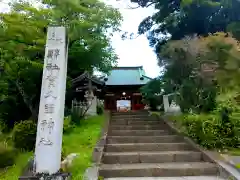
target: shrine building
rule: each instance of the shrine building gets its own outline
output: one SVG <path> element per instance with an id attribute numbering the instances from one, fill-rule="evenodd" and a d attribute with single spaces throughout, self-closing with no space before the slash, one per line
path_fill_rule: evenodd
<path id="1" fill-rule="evenodd" d="M 72 80 L 72 86 L 74 91 L 73 92 L 73 97 L 75 97 L 77 101 L 84 101 L 86 92 L 91 91 L 90 93 L 94 96 L 95 96 L 99 99 L 103 99 L 104 97 L 102 93 L 102 89 L 104 88 L 105 84 L 106 83 L 95 76 L 91 76 L 87 71 L 85 72 L 76 78 Z"/>
<path id="2" fill-rule="evenodd" d="M 103 89 L 104 95 L 104 105 L 106 110 L 110 110 L 114 111 L 117 110 L 117 101 L 122 100 L 127 100 L 130 102 L 131 110 L 139 110 L 144 108 L 144 106 L 142 102 L 142 96 L 140 92 L 140 88 L 153 79 L 145 75 L 145 72 L 142 66 L 138 66 L 136 67 L 115 67 L 110 71 L 109 75 L 102 78 L 102 79 L 105 83 L 105 85 Z"/>
<path id="3" fill-rule="evenodd" d="M 91 93 L 94 100 L 93 105 L 95 110 L 96 102 L 95 104 L 96 99 L 100 100 L 104 100 L 104 109 L 114 111 L 118 110 L 116 105 L 121 102 L 127 103 L 129 110 L 140 110 L 144 108 L 144 104 L 142 102 L 142 96 L 140 92 L 140 88 L 153 79 L 147 76 L 146 76 L 142 66 L 135 67 L 114 67 L 109 73 L 109 75 L 101 76 L 103 77 L 90 76 L 90 74 L 86 72 L 81 75 L 72 81 L 73 85 L 74 94 L 74 98 L 78 101 L 83 101 L 87 99 L 85 95 L 87 91 Z"/>

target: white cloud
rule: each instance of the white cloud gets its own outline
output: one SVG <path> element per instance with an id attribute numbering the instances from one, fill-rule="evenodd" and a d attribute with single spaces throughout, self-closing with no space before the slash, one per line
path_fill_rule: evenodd
<path id="1" fill-rule="evenodd" d="M 119 57 L 118 66 L 143 66 L 145 70 L 147 75 L 151 77 L 155 77 L 159 75 L 160 69 L 157 64 L 156 56 L 152 48 L 149 47 L 149 43 L 145 35 L 142 35 L 135 39 L 131 40 L 122 40 L 119 34 L 115 34 L 112 40 L 113 47 L 115 48 L 117 53 Z M 131 9 L 125 9 L 129 7 L 127 6 L 135 7 L 138 5 L 131 3 L 127 0 L 110 0 L 104 1 L 108 3 L 119 9 L 122 14 L 124 19 L 122 25 L 121 30 L 129 32 L 137 33 L 138 27 L 141 21 L 148 16 L 154 13 L 154 7 L 145 8 Z"/>
<path id="2" fill-rule="evenodd" d="M 8 12 L 9 10 L 9 5 L 8 7 L 9 0 L 0 0 L 0 12 Z"/>

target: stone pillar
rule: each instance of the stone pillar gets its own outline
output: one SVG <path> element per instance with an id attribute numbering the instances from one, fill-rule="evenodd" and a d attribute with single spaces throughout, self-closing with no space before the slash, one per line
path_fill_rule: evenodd
<path id="1" fill-rule="evenodd" d="M 163 95 L 163 99 L 164 109 L 165 112 L 168 112 L 169 104 L 168 95 Z"/>
<path id="2" fill-rule="evenodd" d="M 35 166 L 36 172 L 34 173 L 34 177 L 20 177 L 20 179 L 39 179 L 43 180 L 48 179 L 68 179 L 59 173 L 61 162 L 62 141 L 63 127 L 64 112 L 65 100 L 66 81 L 67 69 L 67 54 L 66 35 L 66 31 L 65 27 L 49 27 L 48 29 L 43 71 L 42 83 L 42 87 L 41 91 L 39 111 L 37 132 L 35 152 Z"/>
<path id="3" fill-rule="evenodd" d="M 91 94 L 90 92 L 87 97 L 87 101 L 89 105 L 89 109 L 88 109 L 86 114 L 89 115 L 97 115 L 97 97 L 95 96 L 94 95 L 92 91 L 91 90 Z"/>

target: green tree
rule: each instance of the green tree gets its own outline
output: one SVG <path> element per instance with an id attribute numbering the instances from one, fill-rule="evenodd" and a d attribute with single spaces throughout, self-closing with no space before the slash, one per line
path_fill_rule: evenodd
<path id="1" fill-rule="evenodd" d="M 228 1 L 218 1 L 202 0 L 198 1 L 194 0 L 187 0 L 183 1 L 173 0 L 168 1 L 158 0 L 136 0 L 136 2 L 143 7 L 145 7 L 151 4 L 155 7 L 156 11 L 152 16 L 147 17 L 140 23 L 139 28 L 139 34 L 147 33 L 150 45 L 155 47 L 157 55 L 160 51 L 161 46 L 169 40 L 179 40 L 183 38 L 187 35 L 208 35 L 208 33 L 223 32 L 227 32 L 229 25 L 234 22 L 238 22 L 240 20 L 240 16 L 238 10 L 240 7 L 240 3 L 238 0 Z"/>
<path id="2" fill-rule="evenodd" d="M 145 103 L 149 104 L 151 109 L 154 110 L 158 109 L 157 108 L 157 106 L 162 105 L 162 95 L 163 91 L 162 87 L 163 87 L 161 79 L 157 78 L 155 79 L 154 79 L 149 82 L 144 86 L 140 89 L 143 95 L 143 100 L 144 98 Z"/>
<path id="3" fill-rule="evenodd" d="M 0 109 L 2 118 L 7 119 L 14 123 L 14 117 L 6 114 L 12 114 L 6 112 L 6 102 L 11 101 L 16 107 L 13 111 L 20 107 L 24 108 L 23 115 L 15 118 L 17 120 L 26 119 L 32 116 L 33 119 L 37 119 L 42 73 L 42 68 L 44 57 L 46 34 L 47 26 L 61 25 L 66 27 L 69 41 L 68 76 L 68 80 L 76 77 L 86 70 L 92 71 L 95 69 L 106 72 L 116 63 L 117 57 L 110 43 L 110 38 L 113 32 L 117 31 L 121 21 L 121 15 L 117 10 L 97 0 L 89 0 L 85 1 L 75 0 L 46 0 L 41 3 L 33 4 L 21 1 L 10 5 L 11 9 L 10 13 L 1 13 L 0 32 L 0 47 L 1 55 L 0 59 L 1 71 L 1 79 L 0 86 L 2 87 L 0 96 L 2 101 Z"/>
<path id="4" fill-rule="evenodd" d="M 181 40 L 168 42 L 163 48 L 161 52 L 161 56 L 169 60 L 162 60 L 161 62 L 165 67 L 165 72 L 162 78 L 166 80 L 165 85 L 172 86 L 173 91 L 178 91 L 180 95 L 179 103 L 182 109 L 188 111 L 190 108 L 196 112 L 207 112 L 213 110 L 216 106 L 216 96 L 220 93 L 225 93 L 231 89 L 239 89 L 239 79 L 238 81 L 240 63 L 239 54 L 239 46 L 237 41 L 230 36 L 224 33 L 218 33 L 205 37 L 186 38 Z"/>

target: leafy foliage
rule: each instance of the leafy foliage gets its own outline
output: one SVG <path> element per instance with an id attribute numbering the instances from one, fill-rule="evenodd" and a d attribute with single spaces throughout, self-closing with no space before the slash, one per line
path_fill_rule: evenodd
<path id="1" fill-rule="evenodd" d="M 238 129 L 240 124 L 232 119 L 226 122 L 224 120 L 220 115 L 221 114 L 210 114 L 212 115 L 201 114 L 197 115 L 195 114 L 189 115 L 185 114 L 177 117 L 171 117 L 175 122 L 177 125 L 182 127 L 181 131 L 191 138 L 196 142 L 204 147 L 212 149 L 213 148 L 222 149 L 232 147 L 238 147 L 239 137 Z"/>
<path id="2" fill-rule="evenodd" d="M 216 107 L 216 97 L 219 92 L 224 92 L 229 89 L 239 87 L 239 83 L 237 79 L 239 72 L 238 68 L 240 64 L 238 45 L 237 41 L 227 34 L 221 33 L 217 33 L 206 37 L 183 38 L 183 40 L 175 41 L 171 41 L 164 46 L 161 52 L 161 56 L 169 60 L 162 60 L 160 63 L 165 66 L 165 72 L 162 78 L 163 79 L 165 88 L 179 92 L 180 98 L 178 101 L 183 111 L 188 111 L 191 109 L 197 112 L 208 112 L 212 110 Z"/>
<path id="3" fill-rule="evenodd" d="M 220 1 L 202 0 L 198 1 L 194 0 L 186 0 L 182 1 L 176 0 L 165 1 L 157 0 L 135 0 L 135 2 L 143 7 L 147 7 L 151 4 L 155 7 L 156 11 L 153 15 L 145 18 L 140 24 L 138 30 L 139 34 L 147 33 L 150 45 L 155 47 L 156 53 L 158 54 L 162 45 L 166 43 L 169 40 L 179 40 L 183 38 L 187 35 L 203 35 L 203 36 L 220 31 L 227 32 L 229 25 L 233 23 L 239 22 L 240 18 L 238 11 L 240 4 L 239 0 L 227 1 Z M 232 29 L 231 27 L 231 32 L 236 32 L 235 23 Z M 158 59 L 161 59 L 160 55 Z"/>
<path id="4" fill-rule="evenodd" d="M 162 86 L 163 88 L 162 81 L 159 79 L 154 79 L 141 88 L 141 92 L 142 92 L 145 103 L 149 104 L 151 109 L 154 110 L 158 109 L 157 108 L 157 106 L 162 105 L 163 98 L 162 97 Z"/>
<path id="5" fill-rule="evenodd" d="M 138 30 L 139 34 L 147 33 L 150 45 L 155 48 L 159 65 L 164 69 L 162 77 L 161 75 L 162 88 L 166 94 L 176 92 L 180 95 L 177 101 L 183 111 L 186 113 L 192 112 L 193 114 L 186 114 L 180 118 L 180 123 L 184 128 L 184 132 L 202 145 L 209 148 L 234 147 L 238 145 L 239 139 L 239 96 L 239 68 L 240 63 L 239 44 L 240 36 L 239 25 L 240 15 L 238 12 L 240 5 L 240 1 L 236 0 L 229 1 L 193 0 L 185 0 L 181 1 L 175 0 L 166 1 L 154 0 L 133 0 L 144 8 L 153 4 L 157 12 L 150 16 L 145 18 L 140 24 Z"/>
<path id="6" fill-rule="evenodd" d="M 36 123 L 30 120 L 26 120 L 19 123 L 14 126 L 13 134 L 13 138 L 14 146 L 19 149 L 28 150 L 33 150 L 35 146 L 36 138 L 36 134 L 37 128 Z"/>
<path id="7" fill-rule="evenodd" d="M 73 109 L 71 113 L 71 124 L 74 125 L 79 125 L 81 120 L 82 120 L 84 116 L 83 117 L 81 112 L 81 115 L 77 109 Z M 83 109 L 82 111 L 84 111 Z"/>
<path id="8" fill-rule="evenodd" d="M 0 164 L 0 168 L 4 168 L 10 166 L 14 164 L 16 156 L 17 153 L 15 149 L 11 147 L 4 143 L 1 143 L 0 146 L 0 160 L 1 158 Z"/>
<path id="9" fill-rule="evenodd" d="M 71 117 L 69 116 L 68 116 L 64 118 L 63 131 L 64 134 L 70 133 L 73 129 L 75 126 L 71 121 Z"/>
<path id="10" fill-rule="evenodd" d="M 234 22 L 230 23 L 227 27 L 227 31 L 232 33 L 233 34 L 233 38 L 234 37 L 238 40 L 240 40 L 240 23 L 238 22 Z"/>
<path id="11" fill-rule="evenodd" d="M 181 40 L 168 42 L 163 48 L 160 55 L 169 60 L 163 60 L 159 62 L 165 66 L 165 72 L 162 78 L 165 82 L 162 89 L 172 87 L 173 91 L 178 91 L 180 95 L 178 102 L 185 114 L 174 118 L 176 123 L 181 127 L 183 132 L 201 145 L 207 148 L 234 148 L 238 146 L 240 134 L 239 113 L 240 108 L 239 103 L 239 79 L 238 81 L 240 64 L 239 44 L 237 40 L 225 33 L 217 33 L 202 37 L 187 37 Z M 192 110 L 193 114 L 189 114 L 190 110 Z"/>
<path id="12" fill-rule="evenodd" d="M 97 113 L 98 115 L 102 115 L 104 111 L 104 107 L 101 105 L 97 105 Z"/>
<path id="13" fill-rule="evenodd" d="M 38 112 L 40 91 L 41 87 L 42 71 L 44 56 L 46 33 L 47 26 L 65 26 L 67 30 L 69 42 L 68 69 L 68 81 L 74 78 L 78 76 L 86 70 L 92 71 L 95 69 L 106 72 L 116 63 L 117 57 L 113 49 L 110 44 L 110 39 L 112 32 L 117 31 L 121 21 L 121 15 L 117 10 L 97 0 L 89 0 L 85 1 L 75 0 L 45 0 L 36 4 L 31 4 L 26 1 L 13 2 L 10 6 L 12 10 L 8 13 L 1 13 L 0 30 L 0 96 L 1 103 L 0 106 L 0 118 L 11 129 L 15 122 L 30 118 L 36 121 Z M 68 90 L 72 87 L 68 84 Z M 65 102 L 69 102 L 68 98 Z"/>

